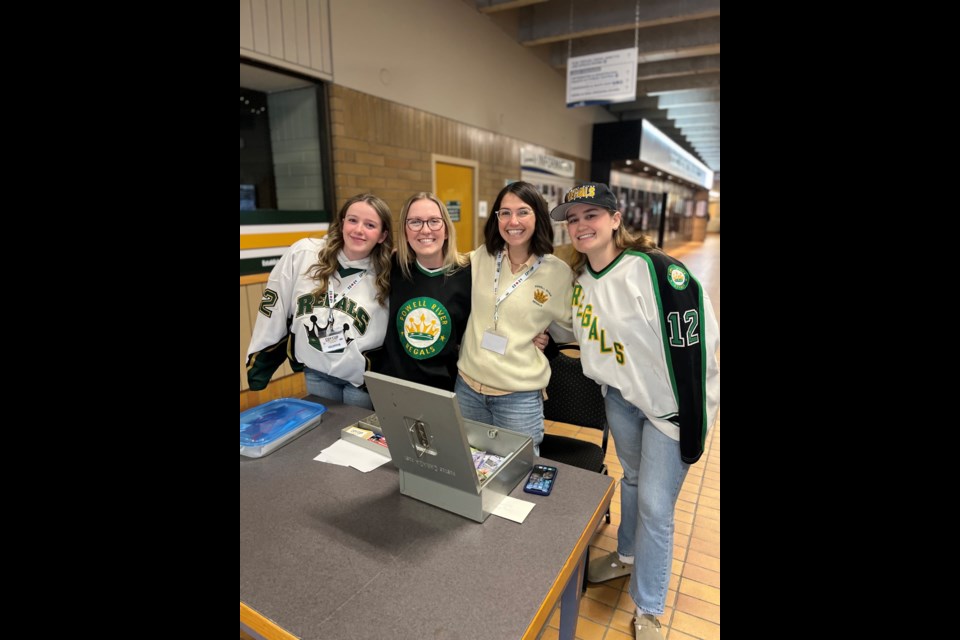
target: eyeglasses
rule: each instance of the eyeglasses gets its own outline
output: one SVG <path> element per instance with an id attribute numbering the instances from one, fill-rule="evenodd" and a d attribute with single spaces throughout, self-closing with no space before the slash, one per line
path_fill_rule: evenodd
<path id="1" fill-rule="evenodd" d="M 439 230 L 444 226 L 444 222 L 442 218 L 432 218 L 427 220 L 417 219 L 407 219 L 406 224 L 408 228 L 415 231 L 419 231 L 422 229 L 425 222 L 430 230 Z"/>
<path id="2" fill-rule="evenodd" d="M 532 215 L 533 215 L 533 211 L 529 209 L 520 209 L 515 212 L 508 209 L 501 209 L 494 212 L 500 220 L 507 220 L 515 215 L 519 220 L 523 220 Z"/>

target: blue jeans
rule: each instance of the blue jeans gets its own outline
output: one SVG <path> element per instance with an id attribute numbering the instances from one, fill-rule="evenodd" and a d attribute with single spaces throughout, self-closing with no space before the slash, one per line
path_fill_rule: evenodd
<path id="1" fill-rule="evenodd" d="M 621 483 L 621 521 L 618 531 L 618 553 L 624 558 L 633 558 L 634 564 L 629 589 L 632 599 L 643 612 L 659 616 L 663 614 L 671 574 L 674 526 L 674 511 L 680 490 L 690 466 L 681 460 L 679 442 L 671 439 L 656 428 L 640 409 L 625 400 L 618 389 L 609 386 L 605 398 L 605 410 L 623 472 Z"/>
<path id="2" fill-rule="evenodd" d="M 458 374 L 455 389 L 461 413 L 464 418 L 495 426 L 523 434 L 532 438 L 534 455 L 539 455 L 539 444 L 543 440 L 544 430 L 542 393 L 538 391 L 516 392 L 502 396 L 487 396 L 474 391 Z"/>
<path id="3" fill-rule="evenodd" d="M 373 410 L 373 405 L 367 390 L 359 388 L 344 380 L 304 367 L 306 388 L 308 393 L 335 401 L 344 404 L 362 407 Z"/>

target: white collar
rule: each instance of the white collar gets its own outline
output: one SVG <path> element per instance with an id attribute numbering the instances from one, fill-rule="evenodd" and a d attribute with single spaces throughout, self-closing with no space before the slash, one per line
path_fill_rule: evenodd
<path id="1" fill-rule="evenodd" d="M 430 273 L 433 273 L 441 271 L 445 268 L 442 264 L 439 268 L 430 268 L 426 267 L 416 259 L 416 264 L 423 270 Z"/>
<path id="2" fill-rule="evenodd" d="M 337 259 L 342 268 L 370 270 L 372 268 L 373 264 L 372 254 L 359 260 L 350 260 L 346 255 L 342 249 L 338 252 Z"/>

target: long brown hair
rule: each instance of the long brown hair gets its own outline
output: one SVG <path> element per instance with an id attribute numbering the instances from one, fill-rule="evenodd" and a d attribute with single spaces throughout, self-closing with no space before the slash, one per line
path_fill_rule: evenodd
<path id="1" fill-rule="evenodd" d="M 442 247 L 443 262 L 442 267 L 446 274 L 450 275 L 468 263 L 467 256 L 460 255 L 457 249 L 456 234 L 452 220 L 447 209 L 440 199 L 432 193 L 426 192 L 418 192 L 409 197 L 402 207 L 399 223 L 400 232 L 403 236 L 403 241 L 397 240 L 397 256 L 399 265 L 404 276 L 407 280 L 412 280 L 410 265 L 416 260 L 416 254 L 409 245 L 406 239 L 406 223 L 409 209 L 413 203 L 423 199 L 429 200 L 438 206 L 446 231 L 446 238 Z"/>
<path id="2" fill-rule="evenodd" d="M 376 244 L 370 254 L 376 275 L 377 301 L 382 305 L 388 305 L 390 284 L 390 263 L 393 245 L 392 215 L 388 205 L 380 198 L 370 193 L 363 193 L 352 197 L 346 201 L 329 227 L 325 244 L 318 254 L 318 262 L 310 267 L 307 274 L 317 282 L 317 288 L 313 293 L 315 298 L 325 295 L 328 288 L 329 278 L 335 274 L 339 265 L 337 257 L 344 246 L 343 233 L 343 223 L 348 209 L 355 203 L 364 202 L 371 206 L 377 213 L 380 219 L 382 228 L 387 234 L 384 242 Z"/>

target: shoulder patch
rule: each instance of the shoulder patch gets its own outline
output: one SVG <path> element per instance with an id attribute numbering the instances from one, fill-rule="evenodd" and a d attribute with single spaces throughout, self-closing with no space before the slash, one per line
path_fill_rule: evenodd
<path id="1" fill-rule="evenodd" d="M 684 290 L 688 285 L 690 281 L 690 277 L 688 273 L 684 268 L 677 265 L 670 265 L 667 269 L 667 280 L 672 287 L 677 290 Z"/>

